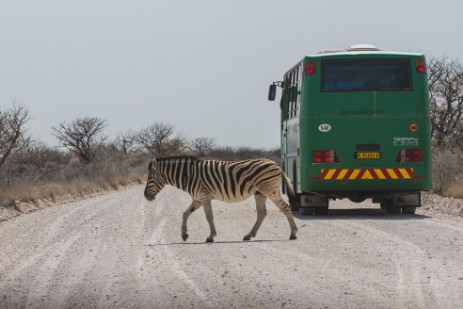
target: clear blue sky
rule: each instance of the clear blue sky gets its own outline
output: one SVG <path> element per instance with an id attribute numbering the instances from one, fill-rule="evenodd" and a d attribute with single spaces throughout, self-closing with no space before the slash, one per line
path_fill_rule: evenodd
<path id="1" fill-rule="evenodd" d="M 10 106 L 13 101 L 26 106 L 33 118 L 29 124 L 31 134 L 51 146 L 57 145 L 56 138 L 51 135 L 51 126 L 80 117 L 100 117 L 108 121 L 107 135 L 112 136 L 130 129 L 136 131 L 153 123 L 162 121 L 174 125 L 177 132 L 190 139 L 197 137 L 214 137 L 219 145 L 262 147 L 279 146 L 279 106 L 266 100 L 268 87 L 272 81 L 281 79 L 283 73 L 305 55 L 325 48 L 340 48 L 357 43 L 368 43 L 392 50 L 424 53 L 429 57 L 447 56 L 459 59 L 463 57 L 462 22 L 463 2 L 459 0 L 422 1 L 326 0 L 315 1 L 245 0 L 124 1 L 120 0 L 42 1 L 0 0 L 0 106 Z"/>

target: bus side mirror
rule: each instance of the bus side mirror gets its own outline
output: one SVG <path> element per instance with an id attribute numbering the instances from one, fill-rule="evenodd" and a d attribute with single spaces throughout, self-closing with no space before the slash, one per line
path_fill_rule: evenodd
<path id="1" fill-rule="evenodd" d="M 278 87 L 274 84 L 273 84 L 269 86 L 268 99 L 270 101 L 274 101 L 276 96 L 276 87 Z"/>

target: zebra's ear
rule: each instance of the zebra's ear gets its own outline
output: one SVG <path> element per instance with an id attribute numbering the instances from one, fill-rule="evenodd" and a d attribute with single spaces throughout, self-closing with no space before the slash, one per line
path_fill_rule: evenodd
<path id="1" fill-rule="evenodd" d="M 153 160 L 149 163 L 149 171 L 151 171 L 151 170 L 154 164 L 155 165 L 156 164 L 156 160 L 155 159 L 151 159 Z"/>

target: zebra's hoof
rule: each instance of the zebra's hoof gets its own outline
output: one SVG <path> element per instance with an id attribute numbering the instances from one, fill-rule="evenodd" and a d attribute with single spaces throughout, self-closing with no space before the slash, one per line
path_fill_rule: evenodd
<path id="1" fill-rule="evenodd" d="M 244 235 L 243 241 L 250 241 L 251 239 L 252 238 L 248 235 L 246 235 L 245 237 Z"/>
<path id="2" fill-rule="evenodd" d="M 289 239 L 292 240 L 296 240 L 297 238 L 297 236 L 292 234 L 291 235 Z"/>
<path id="3" fill-rule="evenodd" d="M 186 241 L 188 239 L 189 235 L 187 233 L 183 233 L 182 236 L 183 241 Z"/>
<path id="4" fill-rule="evenodd" d="M 214 242 L 214 239 L 210 237 L 209 236 L 206 240 L 207 243 L 211 243 Z"/>

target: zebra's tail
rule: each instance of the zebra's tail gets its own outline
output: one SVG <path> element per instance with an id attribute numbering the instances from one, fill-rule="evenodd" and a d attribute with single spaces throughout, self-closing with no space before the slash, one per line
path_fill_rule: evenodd
<path id="1" fill-rule="evenodd" d="M 295 201 L 296 198 L 292 183 L 291 181 L 283 171 L 282 172 L 282 176 L 285 183 L 286 184 L 287 192 L 290 204 L 292 205 Z"/>

